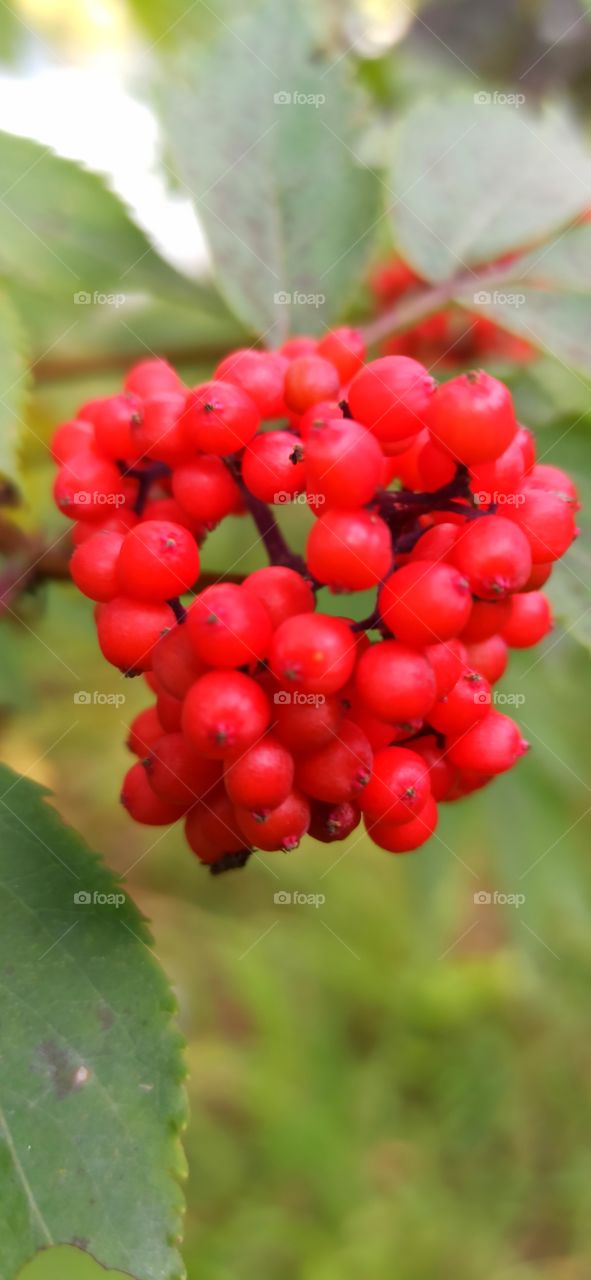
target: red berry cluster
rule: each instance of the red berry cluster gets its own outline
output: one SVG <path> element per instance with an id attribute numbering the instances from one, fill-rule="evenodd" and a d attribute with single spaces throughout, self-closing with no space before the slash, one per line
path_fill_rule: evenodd
<path id="1" fill-rule="evenodd" d="M 128 746 L 139 758 L 125 777 L 122 799 L 132 817 L 143 824 L 166 824 L 184 818 L 188 845 L 215 872 L 244 863 L 252 850 L 293 850 L 306 832 L 323 842 L 344 839 L 362 820 L 376 845 L 397 854 L 423 845 L 436 827 L 438 801 L 459 799 L 511 767 L 527 747 L 515 722 L 493 706 L 492 686 L 505 671 L 508 648 L 536 645 L 552 626 L 549 606 L 540 588 L 575 535 L 576 490 L 566 473 L 536 462 L 533 437 L 516 422 L 510 393 L 502 383 L 481 370 L 437 385 L 422 365 L 408 356 L 387 356 L 366 363 L 361 333 L 342 327 L 321 339 L 293 338 L 275 353 L 241 349 L 223 360 L 210 381 L 187 391 L 166 361 L 146 361 L 130 370 L 122 393 L 88 403 L 54 434 L 56 504 L 74 520 L 71 574 L 80 591 L 95 601 L 99 644 L 106 659 L 130 676 L 143 671 L 156 701 L 133 722 Z M 250 511 L 271 562 L 239 582 L 223 580 L 199 589 L 199 543 L 225 515 Z M 316 593 L 322 585 L 336 592 L 376 588 L 375 608 L 364 623 L 316 611 Z M 295 499 L 305 502 L 313 519 L 303 559 L 289 550 L 272 508 Z"/>

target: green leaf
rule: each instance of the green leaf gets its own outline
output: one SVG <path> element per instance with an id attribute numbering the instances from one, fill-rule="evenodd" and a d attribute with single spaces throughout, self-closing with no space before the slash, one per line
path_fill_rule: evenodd
<path id="1" fill-rule="evenodd" d="M 60 1246 L 40 1251 L 19 1273 L 17 1280 L 133 1280 L 128 1272 L 107 1270 L 87 1253 L 70 1246 Z"/>
<path id="2" fill-rule="evenodd" d="M 189 51 L 175 66 L 160 95 L 175 172 L 193 198 L 198 216 L 205 227 L 224 295 L 245 323 L 278 342 L 289 331 L 321 331 L 325 324 L 341 315 L 371 246 L 371 232 L 378 219 L 378 183 L 375 175 L 358 161 L 357 148 L 362 121 L 359 95 L 341 59 L 332 66 L 314 58 L 300 5 L 266 4 L 252 17 L 227 27 L 213 48 Z"/>
<path id="3" fill-rule="evenodd" d="M 444 101 L 424 102 L 412 107 L 400 124 L 392 162 L 390 182 L 396 199 L 392 204 L 394 234 L 401 253 L 425 280 L 443 281 L 468 268 L 494 260 L 500 255 L 546 239 L 558 228 L 572 220 L 591 203 L 591 162 L 571 124 L 556 116 L 536 115 L 522 107 L 477 101 L 483 94 L 477 93 L 471 98 L 453 96 Z"/>
<path id="4" fill-rule="evenodd" d="M 576 543 L 570 550 L 564 563 L 558 566 L 545 590 L 551 601 L 556 618 L 562 623 L 573 638 L 591 652 L 591 558 L 588 547 Z"/>
<path id="5" fill-rule="evenodd" d="M 70 160 L 62 159 L 40 143 L 0 132 L 0 165 L 3 189 L 0 205 L 0 275 L 36 290 L 66 298 L 72 302 L 71 324 L 75 323 L 80 309 L 93 301 L 94 294 L 127 296 L 133 292 L 144 291 L 188 304 L 199 299 L 199 287 L 180 275 L 160 257 L 143 232 L 134 224 L 121 201 L 108 188 L 102 178 Z"/>
<path id="6" fill-rule="evenodd" d="M 0 766 L 0 938 L 2 1054 L 2 1087 L 0 1099 L 0 1274 L 9 1277 L 39 1248 L 56 1243 L 80 1244 L 107 1266 L 131 1271 L 140 1280 L 170 1280 L 183 1274 L 177 1246 L 182 1195 L 176 1180 L 183 1167 L 178 1136 L 185 1115 L 179 1036 L 170 1026 L 174 1002 L 166 982 L 149 951 L 150 937 L 144 922 L 118 882 L 44 800 L 42 788 Z"/>
<path id="7" fill-rule="evenodd" d="M 0 293 L 0 476 L 10 481 L 18 481 L 18 462 L 19 446 L 29 385 L 29 363 L 26 350 L 27 342 L 19 318 L 8 298 Z"/>
<path id="8" fill-rule="evenodd" d="M 486 283 L 484 288 L 458 294 L 457 301 L 470 309 L 486 315 L 517 336 L 525 338 L 553 358 L 591 375 L 591 225 L 583 224 L 564 233 L 550 246 L 527 253 L 508 265 L 497 285 Z"/>

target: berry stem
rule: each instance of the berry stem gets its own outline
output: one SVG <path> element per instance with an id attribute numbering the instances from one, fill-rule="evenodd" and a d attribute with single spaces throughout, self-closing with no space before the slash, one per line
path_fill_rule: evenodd
<path id="1" fill-rule="evenodd" d="M 182 624 L 185 620 L 187 615 L 187 611 L 177 596 L 169 599 L 166 603 L 170 606 L 175 616 L 177 623 Z"/>
<path id="2" fill-rule="evenodd" d="M 238 463 L 232 459 L 226 459 L 227 463 L 238 486 L 266 549 L 271 564 L 292 569 L 309 579 L 307 567 L 303 558 L 291 550 L 280 529 L 270 506 L 257 498 L 249 491 L 242 478 Z"/>

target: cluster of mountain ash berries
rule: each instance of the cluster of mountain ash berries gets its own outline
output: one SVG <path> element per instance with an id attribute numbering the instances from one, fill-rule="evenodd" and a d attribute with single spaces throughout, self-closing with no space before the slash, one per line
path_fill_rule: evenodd
<path id="1" fill-rule="evenodd" d="M 210 381 L 188 390 L 167 362 L 149 359 L 130 370 L 121 393 L 85 404 L 54 435 L 56 504 L 74 523 L 71 574 L 80 591 L 95 602 L 99 645 L 106 659 L 129 676 L 144 672 L 155 701 L 133 721 L 128 746 L 138 758 L 124 780 L 122 800 L 134 820 L 155 825 L 184 820 L 188 844 L 215 872 L 244 863 L 252 850 L 294 850 L 306 832 L 323 842 L 345 839 L 361 821 L 378 847 L 398 854 L 421 846 L 436 829 L 439 802 L 459 799 L 513 766 L 527 747 L 515 722 L 495 706 L 492 687 L 505 670 L 509 648 L 536 645 L 551 627 L 550 608 L 540 589 L 575 535 L 576 492 L 570 478 L 552 465 L 536 464 L 533 436 L 516 422 L 510 393 L 500 381 L 480 370 L 437 385 L 418 361 L 399 354 L 367 362 L 361 333 L 343 327 L 319 340 L 295 337 L 275 353 L 240 349 L 223 360 Z M 200 590 L 199 544 L 225 516 L 249 512 L 271 563 L 239 581 L 221 580 Z M 316 593 L 324 585 L 336 593 L 375 589 L 375 608 L 363 622 L 316 610 Z M 273 511 L 287 501 L 303 502 L 312 514 L 304 558 L 290 551 Z"/>

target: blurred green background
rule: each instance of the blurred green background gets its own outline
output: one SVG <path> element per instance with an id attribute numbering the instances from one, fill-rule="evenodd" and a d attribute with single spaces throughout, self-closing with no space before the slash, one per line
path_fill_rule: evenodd
<path id="1" fill-rule="evenodd" d="M 297 854 L 254 857 L 244 872 L 212 880 L 187 852 L 180 832 L 145 829 L 131 824 L 116 801 L 126 766 L 125 728 L 150 696 L 142 680 L 126 681 L 100 659 L 90 606 L 66 584 L 50 584 L 19 600 L 18 615 L 2 622 L 1 757 L 52 788 L 58 809 L 128 882 L 132 895 L 152 922 L 158 956 L 174 985 L 188 1047 L 190 1122 L 186 1136 L 189 1169 L 185 1256 L 190 1280 L 448 1280 L 587 1280 L 591 1272 L 591 1055 L 589 1029 L 591 962 L 591 770 L 589 764 L 589 578 L 584 555 L 577 547 L 558 571 L 576 626 L 559 626 L 540 650 L 515 655 L 500 689 L 519 704 L 516 715 L 534 749 L 513 774 L 463 803 L 444 807 L 438 835 L 416 855 L 392 859 L 356 833 L 342 846 L 303 845 Z M 535 60 L 531 94 L 560 99 L 588 131 L 591 26 L 580 4 L 462 2 L 409 6 L 369 0 L 357 7 L 326 4 L 315 11 L 321 38 L 336 58 L 347 47 L 377 113 L 394 111 L 429 85 L 470 82 L 466 63 L 508 90 Z M 0 105 L 11 85 L 49 70 L 106 72 L 118 86 L 141 82 L 155 42 L 208 41 L 212 26 L 233 19 L 235 5 L 150 4 L 28 2 L 2 11 L 0 34 L 6 61 L 0 84 Z M 56 538 L 64 527 L 49 501 L 52 472 L 45 445 L 53 426 L 85 398 L 118 388 L 103 317 L 91 316 L 71 339 L 60 330 L 59 358 L 75 361 L 66 379 L 46 355 L 57 321 L 32 298 L 28 304 L 46 372 L 33 385 L 25 454 L 25 526 Z M 572 471 L 590 508 L 589 382 L 548 357 L 531 365 L 506 369 L 522 419 L 540 434 L 540 454 Z M 119 332 L 118 354 L 137 359 L 148 348 L 185 349 L 193 342 L 193 313 L 156 304 L 139 308 L 131 333 Z M 213 366 L 204 349 L 230 347 L 243 333 L 238 322 L 213 313 L 200 321 L 195 354 L 181 366 L 186 377 L 205 376 Z M 260 560 L 242 557 L 244 526 L 237 520 L 210 538 L 204 564 L 253 568 Z M 123 705 L 75 703 L 78 690 L 125 696 Z M 282 891 L 322 897 L 316 905 L 273 900 Z M 87 369 L 89 351 L 104 342 L 106 369 Z M 518 905 L 494 901 L 494 894 L 523 896 Z"/>

